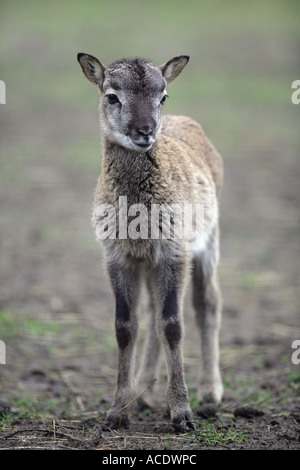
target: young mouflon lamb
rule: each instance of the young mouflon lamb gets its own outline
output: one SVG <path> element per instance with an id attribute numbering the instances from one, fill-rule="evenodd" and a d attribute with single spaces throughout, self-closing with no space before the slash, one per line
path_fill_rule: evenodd
<path id="1" fill-rule="evenodd" d="M 199 125 L 190 118 L 181 116 L 162 116 L 162 106 L 167 97 L 166 86 L 178 76 L 189 61 L 189 56 L 177 56 L 159 67 L 144 59 L 134 58 L 118 60 L 106 67 L 96 58 L 86 53 L 78 53 L 78 60 L 86 77 L 97 86 L 100 96 L 99 110 L 103 152 L 101 172 L 95 194 L 92 220 L 97 235 L 102 241 L 109 274 L 115 298 L 115 328 L 118 347 L 118 372 L 116 393 L 107 417 L 107 425 L 111 428 L 128 425 L 128 409 L 122 409 L 156 379 L 161 346 L 164 350 L 168 375 L 167 400 L 172 422 L 179 433 L 195 428 L 183 368 L 183 301 L 187 282 L 190 276 L 193 286 L 193 303 L 196 313 L 196 323 L 200 330 L 202 357 L 202 369 L 198 391 L 199 401 L 212 400 L 217 404 L 221 401 L 223 389 L 219 366 L 219 331 L 221 319 L 221 301 L 216 272 L 219 254 L 218 206 L 223 177 L 222 159 Z M 135 354 L 138 330 L 138 301 L 142 283 L 148 287 L 151 310 L 145 347 L 138 375 L 139 391 L 136 390 L 135 369 Z M 180 231 L 186 208 L 190 208 L 193 227 L 196 214 L 202 213 L 201 229 Z M 144 395 L 153 395 L 152 386 Z M 196 212 L 197 206 L 204 210 Z"/>

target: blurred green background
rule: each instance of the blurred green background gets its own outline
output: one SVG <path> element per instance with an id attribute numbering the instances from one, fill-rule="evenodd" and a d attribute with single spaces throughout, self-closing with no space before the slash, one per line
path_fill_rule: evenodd
<path id="1" fill-rule="evenodd" d="M 225 314 L 222 342 L 229 342 L 238 337 L 251 341 L 263 334 L 276 335 L 277 324 L 299 325 L 299 193 L 300 107 L 291 103 L 291 83 L 300 77 L 300 4 L 297 0 L 207 1 L 154 0 L 150 2 L 133 0 L 70 1 L 2 0 L 0 7 L 0 79 L 6 83 L 6 104 L 0 104 L 0 307 L 2 312 L 25 312 L 31 315 L 73 312 L 96 317 L 89 324 L 99 325 L 98 312 L 112 324 L 113 304 L 100 259 L 100 251 L 90 227 L 91 206 L 101 158 L 97 109 L 98 95 L 96 88 L 85 79 L 76 58 L 77 52 L 86 52 L 96 56 L 106 65 L 123 56 L 142 56 L 161 64 L 175 55 L 187 54 L 192 57 L 183 74 L 168 89 L 169 98 L 164 112 L 190 115 L 199 121 L 225 159 L 225 183 L 221 206 L 222 250 L 220 272 Z"/>

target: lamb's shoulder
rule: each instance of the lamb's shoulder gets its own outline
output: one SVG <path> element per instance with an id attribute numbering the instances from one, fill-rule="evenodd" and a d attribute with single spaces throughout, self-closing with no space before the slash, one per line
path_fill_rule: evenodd
<path id="1" fill-rule="evenodd" d="M 223 163 L 222 158 L 212 143 L 206 135 L 201 125 L 190 117 L 167 115 L 163 117 L 162 134 L 163 137 L 173 141 L 173 145 L 177 145 L 182 150 L 178 154 L 182 165 L 187 165 L 188 161 L 192 166 L 194 171 L 199 171 L 205 174 L 209 173 L 212 177 L 217 195 L 219 196 L 223 182 Z"/>

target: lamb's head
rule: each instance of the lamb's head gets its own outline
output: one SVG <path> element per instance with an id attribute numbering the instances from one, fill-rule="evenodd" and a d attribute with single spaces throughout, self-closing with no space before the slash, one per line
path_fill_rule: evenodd
<path id="1" fill-rule="evenodd" d="M 97 58 L 87 54 L 79 53 L 77 57 L 85 75 L 93 83 L 97 85 L 100 93 L 100 102 L 99 106 L 101 127 L 106 139 L 123 147 L 141 152 L 149 150 L 154 143 L 161 128 L 162 106 L 167 96 L 166 86 L 178 76 L 189 60 L 188 56 L 175 57 L 159 67 L 144 59 L 123 59 L 115 62 L 106 68 Z"/>

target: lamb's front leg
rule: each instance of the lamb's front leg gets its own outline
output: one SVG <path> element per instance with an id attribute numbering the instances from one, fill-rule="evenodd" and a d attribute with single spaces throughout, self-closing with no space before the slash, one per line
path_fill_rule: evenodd
<path id="1" fill-rule="evenodd" d="M 135 355 L 138 326 L 136 315 L 136 305 L 137 301 L 139 280 L 134 277 L 133 272 L 125 269 L 121 266 L 114 265 L 110 267 L 110 274 L 115 296 L 116 309 L 115 322 L 115 328 L 118 347 L 118 369 L 117 386 L 114 401 L 108 413 L 107 420 L 107 426 L 112 429 L 128 425 L 129 421 L 127 410 L 122 412 L 122 408 L 130 402 L 135 397 Z"/>
<path id="2" fill-rule="evenodd" d="M 176 264 L 161 266 L 159 270 L 161 310 L 158 320 L 158 330 L 164 348 L 168 374 L 168 382 L 167 399 L 172 422 L 176 430 L 180 432 L 185 432 L 191 429 L 195 429 L 195 425 L 193 421 L 193 415 L 190 407 L 187 388 L 184 375 L 183 358 L 183 320 L 182 311 L 183 295 L 186 273 L 186 267 L 184 262 L 179 262 Z"/>

